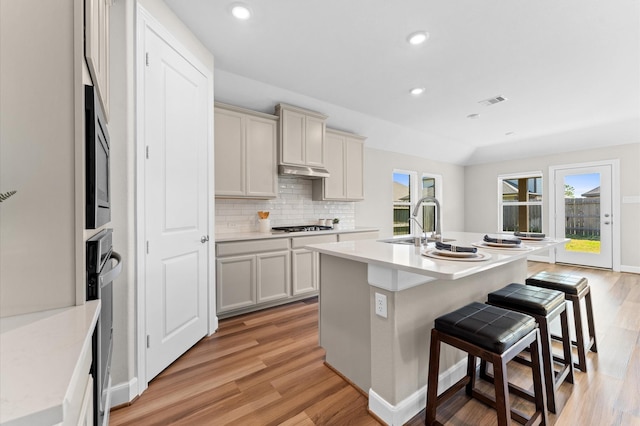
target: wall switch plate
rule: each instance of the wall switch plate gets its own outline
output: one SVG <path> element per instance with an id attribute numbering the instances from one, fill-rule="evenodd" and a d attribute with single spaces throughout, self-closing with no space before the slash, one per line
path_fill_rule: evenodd
<path id="1" fill-rule="evenodd" d="M 379 293 L 375 292 L 375 314 L 384 318 L 387 318 L 387 299 L 386 295 Z"/>

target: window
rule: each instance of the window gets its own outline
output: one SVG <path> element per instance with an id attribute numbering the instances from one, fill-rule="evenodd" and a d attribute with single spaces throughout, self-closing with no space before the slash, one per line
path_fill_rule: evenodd
<path id="1" fill-rule="evenodd" d="M 412 185 L 415 178 L 415 172 L 398 172 L 394 171 L 393 176 L 393 235 L 404 235 L 411 234 L 411 225 L 409 220 L 411 212 Z"/>
<path id="2" fill-rule="evenodd" d="M 435 223 L 436 219 L 435 208 L 435 203 L 424 202 L 422 210 L 422 218 L 423 230 L 426 232 L 430 232 L 435 231 Z M 436 178 L 428 175 L 423 175 L 422 180 L 422 197 L 428 196 L 432 197 L 436 197 Z"/>
<path id="3" fill-rule="evenodd" d="M 542 200 L 543 192 L 541 172 L 533 172 L 519 175 L 509 175 L 499 176 L 498 180 L 499 202 L 499 229 L 505 232 L 542 232 Z"/>
<path id="4" fill-rule="evenodd" d="M 408 235 L 413 234 L 416 223 L 410 220 L 410 216 L 414 207 L 416 202 L 421 198 L 427 196 L 435 196 L 440 200 L 441 196 L 440 185 L 440 176 L 423 174 L 419 182 L 415 171 L 393 171 L 393 235 Z M 435 230 L 435 203 L 423 203 L 421 222 L 425 231 L 430 232 Z"/>

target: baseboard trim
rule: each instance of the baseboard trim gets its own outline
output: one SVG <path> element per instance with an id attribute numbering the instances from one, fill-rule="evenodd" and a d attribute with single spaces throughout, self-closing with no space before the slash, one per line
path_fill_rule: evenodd
<path id="1" fill-rule="evenodd" d="M 527 260 L 531 261 L 547 263 L 552 263 L 550 258 L 549 256 L 531 255 L 527 257 Z"/>
<path id="2" fill-rule="evenodd" d="M 425 385 L 409 396 L 394 406 L 379 395 L 372 389 L 369 390 L 369 411 L 389 426 L 399 426 L 404 424 L 425 408 L 426 404 L 426 400 L 427 386 Z M 459 380 L 466 374 L 467 363 L 467 359 L 465 358 L 439 375 L 438 386 L 439 389 L 446 389 Z"/>
<path id="3" fill-rule="evenodd" d="M 621 265 L 620 268 L 620 272 L 622 272 L 640 274 L 640 267 L 636 266 Z"/>
<path id="4" fill-rule="evenodd" d="M 128 405 L 138 396 L 137 391 L 138 390 L 137 377 L 133 377 L 130 381 L 121 383 L 111 387 L 111 409 L 121 408 L 119 407 Z"/>

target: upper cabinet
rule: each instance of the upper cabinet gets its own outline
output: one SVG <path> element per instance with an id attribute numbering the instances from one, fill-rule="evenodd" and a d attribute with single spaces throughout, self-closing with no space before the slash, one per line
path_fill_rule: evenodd
<path id="1" fill-rule="evenodd" d="M 364 199 L 364 142 L 366 138 L 358 135 L 331 129 L 326 129 L 325 143 L 326 167 L 330 173 L 330 177 L 314 181 L 313 186 L 313 200 L 325 200 L 358 201 Z"/>
<path id="2" fill-rule="evenodd" d="M 111 0 L 85 0 L 85 56 L 93 84 L 96 87 L 106 120 L 109 121 L 109 38 L 110 7 Z"/>
<path id="3" fill-rule="evenodd" d="M 280 153 L 279 158 L 280 164 L 315 167 L 326 167 L 325 138 L 325 123 L 327 116 L 316 112 L 285 104 L 278 104 L 275 109 L 280 118 Z"/>
<path id="4" fill-rule="evenodd" d="M 215 148 L 215 196 L 221 198 L 256 198 L 263 199 L 277 197 L 277 162 L 276 158 L 277 146 L 277 116 L 256 112 L 233 106 L 220 103 L 215 103 L 215 134 L 214 138 Z"/>

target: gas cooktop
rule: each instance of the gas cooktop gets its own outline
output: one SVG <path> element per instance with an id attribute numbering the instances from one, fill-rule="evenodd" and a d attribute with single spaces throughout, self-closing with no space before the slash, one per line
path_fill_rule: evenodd
<path id="1" fill-rule="evenodd" d="M 332 230 L 333 228 L 328 226 L 314 225 L 303 225 L 301 226 L 291 226 L 275 227 L 271 227 L 272 231 L 289 232 L 302 232 L 319 231 L 323 231 Z"/>

